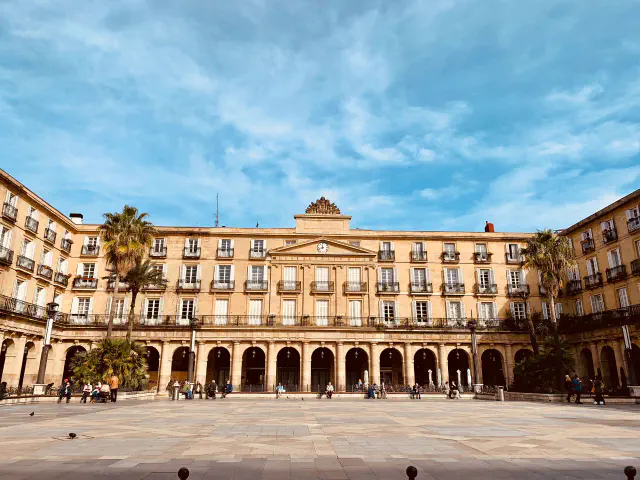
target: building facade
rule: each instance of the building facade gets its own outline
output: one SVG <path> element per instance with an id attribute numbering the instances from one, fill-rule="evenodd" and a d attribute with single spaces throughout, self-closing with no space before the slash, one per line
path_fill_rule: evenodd
<path id="1" fill-rule="evenodd" d="M 531 233 L 374 231 L 350 228 L 351 217 L 323 198 L 311 203 L 304 214 L 294 215 L 294 228 L 227 228 L 160 227 L 148 256 L 163 274 L 164 282 L 144 288 L 133 307 L 135 322 L 134 339 L 147 344 L 150 379 L 163 388 L 172 379 L 186 377 L 190 347 L 195 345 L 195 378 L 200 381 L 231 381 L 236 390 L 271 390 L 278 382 L 300 391 L 323 389 L 329 380 L 340 390 L 348 390 L 361 379 L 393 386 L 441 384 L 445 382 L 504 384 L 513 379 L 513 365 L 530 352 L 528 334 L 517 327 L 520 320 L 547 309 L 536 273 L 521 268 L 521 250 Z M 81 215 L 63 215 L 16 180 L 1 171 L 0 196 L 5 199 L 0 220 L 0 303 L 1 379 L 11 385 L 26 386 L 34 384 L 44 335 L 45 305 L 53 300 L 61 306 L 54 325 L 46 382 L 56 382 L 69 373 L 69 359 L 79 348 L 88 350 L 104 336 L 110 313 L 115 316 L 114 336 L 124 336 L 132 297 L 122 283 L 117 298 L 112 299 L 113 284 L 104 260 L 97 225 L 82 224 Z M 472 335 L 467 323 L 476 319 L 477 373 L 474 369 Z M 576 300 L 561 298 L 558 311 L 572 309 Z M 639 303 L 637 290 L 627 293 L 629 302 Z M 619 343 L 618 336 L 605 341 Z M 576 345 L 587 345 L 584 337 Z"/>

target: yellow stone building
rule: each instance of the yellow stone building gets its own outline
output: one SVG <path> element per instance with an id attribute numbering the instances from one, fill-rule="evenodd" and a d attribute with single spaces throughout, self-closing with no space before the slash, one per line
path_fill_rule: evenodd
<path id="1" fill-rule="evenodd" d="M 331 381 L 338 391 L 349 390 L 360 380 L 386 384 L 392 388 L 417 382 L 425 386 L 455 380 L 468 387 L 472 383 L 504 384 L 513 378 L 513 365 L 530 352 L 529 337 L 512 320 L 547 311 L 536 273 L 521 269 L 521 249 L 531 233 L 474 232 L 382 231 L 351 229 L 349 216 L 343 213 L 323 197 L 294 218 L 293 228 L 240 228 L 160 227 L 149 256 L 166 279 L 159 285 L 149 285 L 139 294 L 135 306 L 134 339 L 147 344 L 150 379 L 163 389 L 171 379 L 185 378 L 191 345 L 195 352 L 195 380 L 231 381 L 235 391 L 271 390 L 279 382 L 291 390 L 316 391 Z M 113 311 L 116 321 L 114 336 L 124 336 L 131 298 L 124 283 L 116 300 L 112 302 L 113 281 L 109 280 L 96 225 L 83 224 L 81 214 L 64 215 L 8 174 L 0 170 L 0 197 L 4 199 L 0 221 L 0 378 L 12 386 L 34 385 L 44 337 L 47 303 L 53 301 L 61 305 L 54 324 L 45 382 L 58 382 L 69 373 L 68 361 L 78 349 L 89 349 L 105 335 L 108 316 Z M 576 349 L 613 346 L 620 353 L 620 333 L 612 332 L 592 343 L 587 332 L 575 337 Z M 631 228 L 616 241 L 626 262 L 639 257 L 631 251 L 640 230 Z M 477 373 L 474 368 L 472 334 L 466 323 L 477 319 Z M 640 303 L 637 285 L 626 279 L 628 304 Z M 573 313 L 578 297 L 561 298 L 558 309 Z M 604 306 L 611 306 L 616 293 L 606 284 L 602 289 Z M 579 236 L 583 222 L 566 230 L 572 239 Z M 617 220 L 632 198 L 614 208 Z M 595 235 L 599 217 L 586 222 Z M 584 296 L 581 313 L 587 313 Z M 623 369 L 624 359 L 615 358 Z"/>

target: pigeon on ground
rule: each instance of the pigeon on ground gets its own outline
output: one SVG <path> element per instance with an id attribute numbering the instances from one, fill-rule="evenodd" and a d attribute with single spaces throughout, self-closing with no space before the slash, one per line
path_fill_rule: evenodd
<path id="1" fill-rule="evenodd" d="M 35 413 L 33 410 L 29 415 L 33 417 L 35 414 Z"/>
<path id="2" fill-rule="evenodd" d="M 69 438 L 74 439 L 78 436 L 74 433 L 72 432 L 68 434 Z"/>

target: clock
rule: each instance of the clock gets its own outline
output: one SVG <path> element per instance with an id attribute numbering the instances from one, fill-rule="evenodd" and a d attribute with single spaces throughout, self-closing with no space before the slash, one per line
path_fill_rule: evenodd
<path id="1" fill-rule="evenodd" d="M 320 253 L 327 253 L 329 249 L 329 247 L 327 243 L 325 242 L 319 242 L 317 246 L 317 251 Z"/>

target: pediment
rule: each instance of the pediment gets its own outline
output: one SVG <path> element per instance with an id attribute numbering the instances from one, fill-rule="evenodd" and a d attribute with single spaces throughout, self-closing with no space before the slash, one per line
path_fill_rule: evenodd
<path id="1" fill-rule="evenodd" d="M 319 238 L 310 240 L 269 250 L 269 255 L 274 256 L 288 256 L 292 255 L 305 256 L 344 256 L 367 257 L 375 257 L 378 253 L 367 249 L 347 243 L 321 237 Z M 328 251 L 325 253 L 318 251 L 318 245 L 325 242 L 328 246 Z"/>

